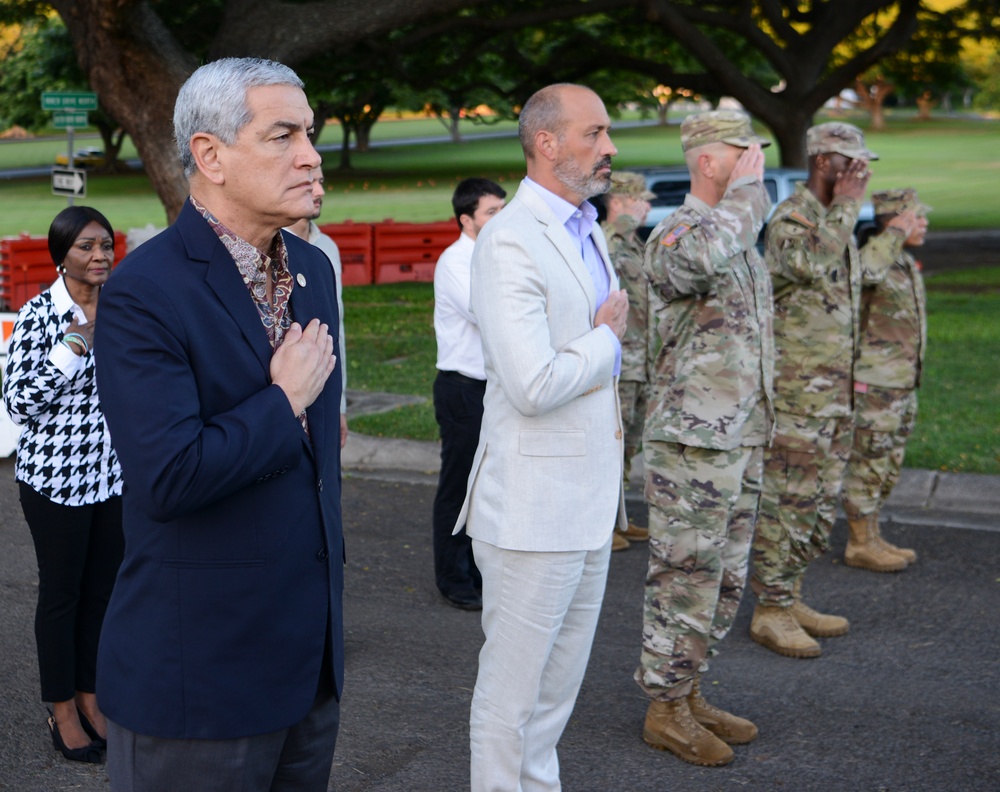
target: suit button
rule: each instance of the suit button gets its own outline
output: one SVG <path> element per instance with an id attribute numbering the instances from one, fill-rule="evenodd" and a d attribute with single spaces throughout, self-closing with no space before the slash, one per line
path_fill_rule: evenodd
<path id="1" fill-rule="evenodd" d="M 318 486 L 318 491 L 321 492 L 323 491 L 323 483 L 322 479 L 318 480 L 317 488 Z"/>
<path id="2" fill-rule="evenodd" d="M 329 555 L 327 548 L 324 547 L 317 551 L 316 556 L 319 561 L 325 561 L 328 559 Z"/>
<path id="3" fill-rule="evenodd" d="M 622 433 L 620 429 L 615 431 L 615 438 L 617 439 L 621 439 L 622 437 Z"/>

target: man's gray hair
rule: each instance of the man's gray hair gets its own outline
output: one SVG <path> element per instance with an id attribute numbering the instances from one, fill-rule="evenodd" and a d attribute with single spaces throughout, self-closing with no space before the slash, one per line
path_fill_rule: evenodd
<path id="1" fill-rule="evenodd" d="M 561 98 L 562 89 L 569 87 L 585 87 L 569 83 L 559 83 L 547 86 L 539 90 L 530 97 L 524 105 L 519 115 L 518 130 L 520 142 L 526 158 L 531 160 L 534 156 L 535 137 L 539 131 L 547 131 L 560 137 L 567 120 L 564 116 Z"/>
<path id="2" fill-rule="evenodd" d="M 233 145 L 240 130 L 253 119 L 245 99 L 250 88 L 272 85 L 290 85 L 301 89 L 305 85 L 292 69 L 278 62 L 259 58 L 224 58 L 206 64 L 197 69 L 181 87 L 175 104 L 173 120 L 175 142 L 186 177 L 190 177 L 197 168 L 190 146 L 191 138 L 197 133 L 208 133 L 217 137 L 226 145 Z"/>

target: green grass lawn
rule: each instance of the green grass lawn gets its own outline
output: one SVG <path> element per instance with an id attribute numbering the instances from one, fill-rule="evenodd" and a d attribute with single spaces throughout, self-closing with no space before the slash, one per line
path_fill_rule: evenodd
<path id="1" fill-rule="evenodd" d="M 471 174 L 495 179 L 513 191 L 523 174 L 523 160 L 516 138 L 476 139 L 476 134 L 489 129 L 468 126 L 468 139 L 460 144 L 397 145 L 352 154 L 352 171 L 337 171 L 337 153 L 324 155 L 328 197 L 322 221 L 333 222 L 348 219 L 369 222 L 393 218 L 400 221 L 425 222 L 449 218 L 453 185 Z M 891 117 L 888 132 L 868 134 L 868 145 L 882 156 L 874 166 L 873 190 L 906 185 L 917 187 L 923 200 L 934 207 L 934 229 L 1000 228 L 1000 121 L 936 120 L 925 122 Z M 118 229 L 165 224 L 165 215 L 144 174 L 108 175 L 93 173 L 88 176 L 88 196 L 81 202 L 99 207 Z M 51 194 L 49 177 L 25 181 L 0 182 L 0 236 L 22 233 L 44 234 L 53 215 L 66 205 L 65 199 Z M 652 126 L 619 129 L 612 133 L 619 152 L 614 164 L 619 168 L 681 163 L 678 125 Z M 434 120 L 407 120 L 376 123 L 372 137 L 387 140 L 408 136 L 441 134 L 443 127 Z M 18 147 L 49 147 L 33 157 L 41 163 L 50 163 L 66 143 L 51 141 L 0 144 L 0 168 Z M 337 142 L 339 129 L 328 128 L 320 142 Z M 773 146 L 767 150 L 768 166 L 778 165 L 778 150 Z M 849 120 L 865 125 L 864 117 L 852 115 Z"/>
<path id="2" fill-rule="evenodd" d="M 1000 474 L 1000 308 L 1000 268 L 983 268 L 927 277 L 928 343 L 922 384 L 919 394 L 918 424 L 907 448 L 906 466 L 964 472 Z"/>
<path id="3" fill-rule="evenodd" d="M 349 418 L 349 429 L 368 435 L 426 440 L 437 440 L 438 432 L 431 400 L 433 381 L 436 375 L 436 345 L 433 326 L 433 286 L 426 283 L 403 283 L 374 286 L 346 287 L 343 292 L 348 365 L 348 388 L 367 391 L 421 395 L 427 398 L 427 403 L 400 407 L 386 413 Z"/>
<path id="4" fill-rule="evenodd" d="M 1000 268 L 987 268 L 933 276 L 927 279 L 929 334 L 917 427 L 908 447 L 906 466 L 952 471 L 1000 474 L 1000 277 Z M 381 286 L 349 287 L 344 290 L 350 388 L 412 394 L 427 397 L 427 403 L 403 407 L 381 414 L 350 419 L 351 430 L 371 435 L 428 440 L 438 439 L 431 398 L 436 349 L 433 331 L 433 291 L 430 284 L 402 284 Z"/>

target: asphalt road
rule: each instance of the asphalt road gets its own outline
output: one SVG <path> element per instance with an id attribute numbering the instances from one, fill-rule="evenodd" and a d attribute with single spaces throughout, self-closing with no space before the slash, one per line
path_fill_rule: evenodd
<path id="1" fill-rule="evenodd" d="M 579 792 L 760 790 L 921 792 L 997 790 L 1000 786 L 1000 576 L 1000 520 L 994 530 L 964 530 L 912 525 L 894 526 L 891 537 L 918 550 L 921 561 L 905 573 L 882 575 L 847 568 L 837 562 L 845 540 L 843 525 L 834 532 L 835 552 L 813 565 L 805 590 L 811 603 L 850 616 L 853 628 L 846 637 L 822 640 L 824 655 L 815 661 L 782 658 L 752 643 L 747 634 L 752 603 L 745 599 L 733 630 L 708 676 L 709 700 L 756 721 L 762 734 L 754 744 L 736 748 L 736 761 L 724 768 L 697 768 L 646 746 L 640 736 L 646 701 L 630 677 L 638 656 L 645 549 L 641 544 L 613 557 L 603 610 L 586 680 L 559 749 L 564 787 Z M 341 792 L 438 792 L 468 788 L 468 711 L 482 637 L 477 614 L 452 609 L 436 594 L 431 571 L 430 515 L 434 480 L 408 475 L 399 479 L 345 478 L 344 513 L 348 533 L 346 611 L 347 676 L 340 733 L 330 787 Z M 0 462 L 0 651 L 0 789 L 34 792 L 107 790 L 104 768 L 64 761 L 51 747 L 38 694 L 32 622 L 36 586 L 33 549 L 17 500 L 10 459 Z"/>

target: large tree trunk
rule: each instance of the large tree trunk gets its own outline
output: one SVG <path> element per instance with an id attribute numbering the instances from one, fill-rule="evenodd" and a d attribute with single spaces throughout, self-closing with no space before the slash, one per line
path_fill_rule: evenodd
<path id="1" fill-rule="evenodd" d="M 773 133 L 780 151 L 780 162 L 783 167 L 805 168 L 809 165 L 806 150 L 806 133 L 812 122 L 811 113 L 789 113 L 785 115 L 780 114 L 770 119 L 764 119 Z"/>
<path id="2" fill-rule="evenodd" d="M 869 113 L 871 121 L 871 130 L 876 131 L 884 131 L 886 127 L 884 111 L 884 104 L 887 98 L 893 93 L 895 86 L 879 77 L 869 85 L 863 82 L 860 78 L 855 81 L 856 91 L 859 102 Z"/>
<path id="3" fill-rule="evenodd" d="M 928 91 L 915 98 L 915 102 L 918 108 L 917 120 L 930 120 L 932 111 L 937 103 L 930 91 Z"/>
<path id="4" fill-rule="evenodd" d="M 351 168 L 350 149 L 351 127 L 345 118 L 340 118 L 340 124 L 342 131 L 342 142 L 338 166 L 340 170 L 348 170 Z"/>
<path id="5" fill-rule="evenodd" d="M 176 217 L 187 195 L 187 183 L 183 175 L 172 137 L 172 111 L 179 87 L 196 66 L 194 59 L 182 50 L 146 1 L 110 3 L 105 0 L 54 0 L 52 4 L 63 18 L 74 44 L 80 65 L 103 104 L 133 140 L 154 189 L 161 199 L 170 223 Z"/>
<path id="6" fill-rule="evenodd" d="M 183 49 L 158 16 L 151 0 L 51 0 L 66 25 L 82 68 L 103 104 L 133 140 L 153 187 L 165 207 L 168 221 L 173 221 L 187 196 L 188 185 L 181 168 L 172 134 L 173 107 L 180 87 L 197 66 L 199 59 Z M 209 47 L 208 61 L 227 56 L 265 56 L 292 66 L 339 43 L 387 32 L 427 16 L 476 5 L 484 0 L 331 0 L 304 3 L 275 0 L 226 0 L 224 19 Z"/>
<path id="7" fill-rule="evenodd" d="M 908 43 L 916 27 L 920 0 L 899 0 L 896 16 L 876 42 L 838 66 L 831 67 L 832 52 L 846 37 L 851 36 L 864 17 L 892 4 L 875 0 L 840 0 L 836 3 L 812 3 L 797 10 L 801 19 L 784 15 L 790 4 L 776 2 L 759 4 L 767 26 L 774 29 L 774 37 L 765 34 L 759 20 L 744 10 L 750 3 L 689 3 L 676 0 L 644 0 L 649 18 L 680 42 L 705 68 L 705 72 L 718 83 L 719 92 L 736 97 L 748 111 L 770 127 L 779 142 L 782 166 L 806 167 L 805 136 L 814 115 L 830 97 L 835 96 L 882 56 Z M 725 50 L 703 32 L 703 27 L 726 27 L 758 49 L 784 81 L 783 90 L 775 92 L 746 75 Z"/>

